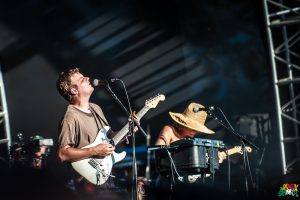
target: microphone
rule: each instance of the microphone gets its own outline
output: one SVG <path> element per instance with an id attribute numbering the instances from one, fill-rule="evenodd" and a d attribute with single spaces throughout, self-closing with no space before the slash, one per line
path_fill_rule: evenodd
<path id="1" fill-rule="evenodd" d="M 108 81 L 106 80 L 94 79 L 92 83 L 92 84 L 94 87 L 99 86 L 107 85 L 108 83 Z"/>
<path id="2" fill-rule="evenodd" d="M 96 79 L 93 80 L 92 85 L 95 86 L 93 87 L 106 85 L 110 82 L 114 82 L 120 80 L 119 78 L 110 78 L 109 80 L 105 80 L 104 78 L 104 80 Z"/>
<path id="3" fill-rule="evenodd" d="M 119 81 L 121 79 L 117 78 L 111 78 L 110 81 L 111 82 Z"/>
<path id="4" fill-rule="evenodd" d="M 209 112 L 215 109 L 215 107 L 213 106 L 209 106 L 206 108 L 193 108 L 193 112 L 196 113 L 202 111 Z"/>
<path id="5" fill-rule="evenodd" d="M 94 87 L 98 86 L 107 85 L 110 81 L 112 83 L 116 81 L 118 81 L 121 79 L 117 78 L 111 78 L 108 80 L 103 79 L 105 80 L 95 79 L 94 79 L 92 84 Z"/>

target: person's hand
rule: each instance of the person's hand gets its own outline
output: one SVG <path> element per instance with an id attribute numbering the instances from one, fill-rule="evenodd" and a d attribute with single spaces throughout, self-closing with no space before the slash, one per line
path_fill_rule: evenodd
<path id="1" fill-rule="evenodd" d="M 222 163 L 226 158 L 227 157 L 225 152 L 218 152 L 219 159 L 219 163 Z"/>
<path id="2" fill-rule="evenodd" d="M 109 143 L 105 142 L 104 142 L 100 144 L 99 144 L 94 147 L 93 148 L 92 146 L 93 150 L 95 156 L 99 156 L 103 157 L 111 155 L 115 149 L 115 147 Z"/>
<path id="3" fill-rule="evenodd" d="M 140 119 L 136 116 L 136 112 L 134 110 L 132 114 L 132 115 L 135 119 L 137 122 L 139 126 L 140 124 Z M 134 133 L 138 131 L 138 126 L 135 126 L 133 130 Z M 130 117 L 129 120 L 128 118 L 129 123 L 133 123 Z"/>

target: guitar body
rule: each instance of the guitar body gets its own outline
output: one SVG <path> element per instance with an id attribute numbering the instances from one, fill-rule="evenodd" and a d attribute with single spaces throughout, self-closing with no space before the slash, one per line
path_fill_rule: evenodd
<path id="1" fill-rule="evenodd" d="M 113 152 L 113 154 L 102 158 L 96 157 L 88 158 L 76 161 L 71 163 L 71 165 L 74 169 L 76 171 L 88 181 L 95 185 L 102 185 L 108 180 L 109 176 L 113 177 L 111 174 L 112 168 L 114 164 L 124 159 L 126 155 L 126 151 L 119 153 Z M 95 140 L 90 144 L 82 148 L 88 148 L 93 147 L 104 142 L 108 142 L 112 141 L 115 146 L 128 134 L 129 130 L 129 123 L 127 123 L 111 140 L 107 138 L 107 134 L 110 130 L 110 126 L 106 126 L 99 131 L 97 135 Z M 165 100 L 165 96 L 160 94 L 150 99 L 146 100 L 145 105 L 136 115 L 138 119 L 141 119 L 147 112 L 150 108 L 155 108 L 159 102 Z"/>
<path id="2" fill-rule="evenodd" d="M 105 157 L 103 158 L 88 158 L 73 162 L 71 164 L 75 171 L 76 171 L 87 180 L 91 183 L 95 185 L 101 185 L 105 183 L 108 179 L 111 173 L 112 168 L 114 164 L 124 159 L 126 155 L 126 151 L 124 151 L 120 153 L 113 152 L 113 154 Z M 96 138 L 93 143 L 90 144 L 82 148 L 86 148 L 93 147 L 104 142 L 108 142 L 107 134 L 110 130 L 110 126 L 105 126 L 105 127 L 101 129 L 98 133 Z"/>

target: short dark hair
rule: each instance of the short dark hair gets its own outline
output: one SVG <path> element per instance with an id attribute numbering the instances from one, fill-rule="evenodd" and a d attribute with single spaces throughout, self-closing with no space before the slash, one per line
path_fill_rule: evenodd
<path id="1" fill-rule="evenodd" d="M 64 72 L 61 72 L 56 83 L 56 85 L 57 89 L 61 96 L 65 98 L 68 102 L 72 102 L 74 97 L 70 92 L 73 87 L 74 89 L 74 85 L 72 85 L 70 78 L 73 74 L 78 73 L 80 73 L 79 68 L 72 68 L 74 69 L 70 69 Z"/>

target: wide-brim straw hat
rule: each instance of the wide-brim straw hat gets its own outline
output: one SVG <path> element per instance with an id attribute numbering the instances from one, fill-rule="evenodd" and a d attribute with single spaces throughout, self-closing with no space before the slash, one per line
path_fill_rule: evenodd
<path id="1" fill-rule="evenodd" d="M 190 103 L 183 113 L 179 113 L 169 112 L 170 115 L 173 120 L 177 123 L 183 126 L 194 130 L 200 132 L 210 134 L 214 134 L 215 132 L 211 130 L 204 125 L 207 117 L 207 113 L 205 110 L 201 110 L 201 108 L 206 108 L 202 105 L 197 103 Z"/>

